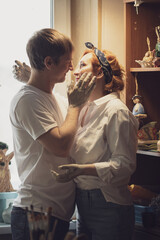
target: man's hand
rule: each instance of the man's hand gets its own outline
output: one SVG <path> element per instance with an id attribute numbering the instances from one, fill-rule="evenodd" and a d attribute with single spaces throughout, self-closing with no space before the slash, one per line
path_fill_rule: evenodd
<path id="1" fill-rule="evenodd" d="M 68 97 L 69 105 L 73 107 L 79 107 L 83 105 L 88 99 L 92 91 L 95 86 L 96 81 L 96 77 L 91 74 L 93 73 L 83 73 L 79 80 L 77 84 L 76 84 L 72 82 L 68 89 Z"/>
<path id="2" fill-rule="evenodd" d="M 16 65 L 13 66 L 13 70 L 14 78 L 21 82 L 26 83 L 27 83 L 30 77 L 31 72 L 31 68 L 27 65 L 24 63 L 19 62 L 21 61 L 15 60 Z"/>
<path id="3" fill-rule="evenodd" d="M 58 173 L 55 171 L 51 170 L 52 175 L 55 180 L 59 182 L 64 183 L 70 181 L 76 177 L 80 175 L 83 175 L 83 171 L 85 167 L 85 165 L 75 164 L 66 164 L 68 165 L 63 165 L 59 166 L 59 169 L 64 171 L 62 172 L 64 173 Z"/>

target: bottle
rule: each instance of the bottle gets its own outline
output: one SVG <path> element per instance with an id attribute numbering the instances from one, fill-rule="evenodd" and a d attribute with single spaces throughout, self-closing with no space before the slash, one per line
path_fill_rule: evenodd
<path id="1" fill-rule="evenodd" d="M 4 210 L 2 213 L 2 218 L 4 222 L 4 223 L 9 224 L 11 223 L 11 215 L 12 207 L 13 203 L 9 203 L 9 207 L 5 209 Z"/>

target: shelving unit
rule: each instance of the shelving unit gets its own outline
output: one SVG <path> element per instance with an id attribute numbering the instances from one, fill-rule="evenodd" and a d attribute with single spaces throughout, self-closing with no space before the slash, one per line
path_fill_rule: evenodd
<path id="1" fill-rule="evenodd" d="M 126 45 L 125 54 L 125 66 L 127 74 L 126 89 L 126 103 L 130 110 L 132 110 L 134 105 L 132 101 L 132 98 L 136 92 L 135 81 L 135 74 L 137 74 L 137 77 L 139 93 L 142 97 L 143 104 L 148 116 L 147 122 L 151 121 L 155 121 L 160 122 L 160 112 L 159 108 L 160 104 L 160 68 L 141 68 L 139 64 L 134 61 L 137 60 L 142 60 L 145 54 L 148 50 L 147 41 L 148 36 L 150 40 L 150 47 L 152 51 L 154 49 L 157 41 L 157 37 L 155 31 L 156 26 L 160 25 L 160 1 L 154 0 L 143 0 L 141 4 L 138 9 L 138 16 L 136 12 L 136 8 L 133 1 L 124 0 L 125 19 L 125 47 Z"/>
<path id="2" fill-rule="evenodd" d="M 155 120 L 158 124 L 158 128 L 160 129 L 160 68 L 141 68 L 139 64 L 134 60 L 142 60 L 145 54 L 148 50 L 147 41 L 147 36 L 150 41 L 150 46 L 151 50 L 155 49 L 156 44 L 157 40 L 157 36 L 155 32 L 155 27 L 160 25 L 160 0 L 143 0 L 138 9 L 138 15 L 136 11 L 135 1 L 131 0 L 124 0 L 125 24 L 125 68 L 127 76 L 126 83 L 125 94 L 126 98 L 125 100 L 126 104 L 132 112 L 134 104 L 132 98 L 136 93 L 136 85 L 135 78 L 137 79 L 138 87 L 138 94 L 142 96 L 142 102 L 145 110 L 147 114 L 147 118 L 143 120 L 144 124 Z M 155 188 L 157 185 L 160 189 L 160 153 L 156 152 L 137 150 L 137 168 L 131 179 L 130 184 L 145 185 Z M 160 232 L 154 229 L 158 228 L 149 229 L 145 229 L 141 224 L 139 227 L 136 223 L 135 228 L 135 233 L 134 240 L 156 240 L 160 239 Z"/>
<path id="3" fill-rule="evenodd" d="M 132 98 L 136 93 L 136 88 L 135 77 L 138 84 L 138 94 L 142 96 L 142 102 L 145 110 L 147 114 L 147 118 L 144 120 L 144 124 L 155 120 L 158 124 L 158 128 L 160 129 L 160 67 L 142 68 L 140 66 L 135 60 L 142 60 L 145 54 L 148 50 L 147 41 L 147 36 L 150 40 L 150 48 L 151 50 L 155 49 L 156 44 L 157 40 L 157 36 L 155 30 L 156 26 L 160 25 L 160 0 L 143 0 L 138 9 L 138 14 L 137 14 L 135 5 L 135 1 L 131 0 L 124 0 L 125 24 L 125 67 L 127 76 L 125 92 L 125 102 L 128 107 L 132 111 L 134 104 Z M 144 154 L 147 155 L 148 153 Z"/>

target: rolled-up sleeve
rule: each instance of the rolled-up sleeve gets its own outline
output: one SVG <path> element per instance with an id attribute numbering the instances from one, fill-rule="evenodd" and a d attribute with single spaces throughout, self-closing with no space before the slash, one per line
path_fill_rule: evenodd
<path id="1" fill-rule="evenodd" d="M 135 170 L 136 166 L 136 158 L 137 142 L 137 138 L 138 122 L 129 110 L 121 109 L 116 111 L 111 114 L 106 125 L 105 131 L 106 139 L 108 145 L 111 153 L 109 159 L 105 161 L 94 163 L 99 177 L 102 181 L 108 184 L 121 185 L 126 183 L 132 174 Z"/>

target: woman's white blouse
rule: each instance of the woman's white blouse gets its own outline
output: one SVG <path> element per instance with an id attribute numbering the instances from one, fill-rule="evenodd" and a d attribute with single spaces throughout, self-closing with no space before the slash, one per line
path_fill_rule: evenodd
<path id="1" fill-rule="evenodd" d="M 124 205 L 132 204 L 131 196 L 127 186 L 129 182 L 130 177 L 135 170 L 136 166 L 137 135 L 138 125 L 138 121 L 129 110 L 126 106 L 119 98 L 117 93 L 112 93 L 88 104 L 82 109 L 79 120 L 79 126 L 71 152 L 71 157 L 73 161 L 79 164 L 88 164 L 93 163 L 95 166 L 99 177 L 85 175 L 77 177 L 75 180 L 78 188 L 85 189 L 91 189 L 100 188 L 102 191 L 106 200 L 112 202 Z M 83 120 L 83 127 L 82 125 L 82 118 Z M 84 113 L 85 115 L 84 119 L 83 119 Z"/>

